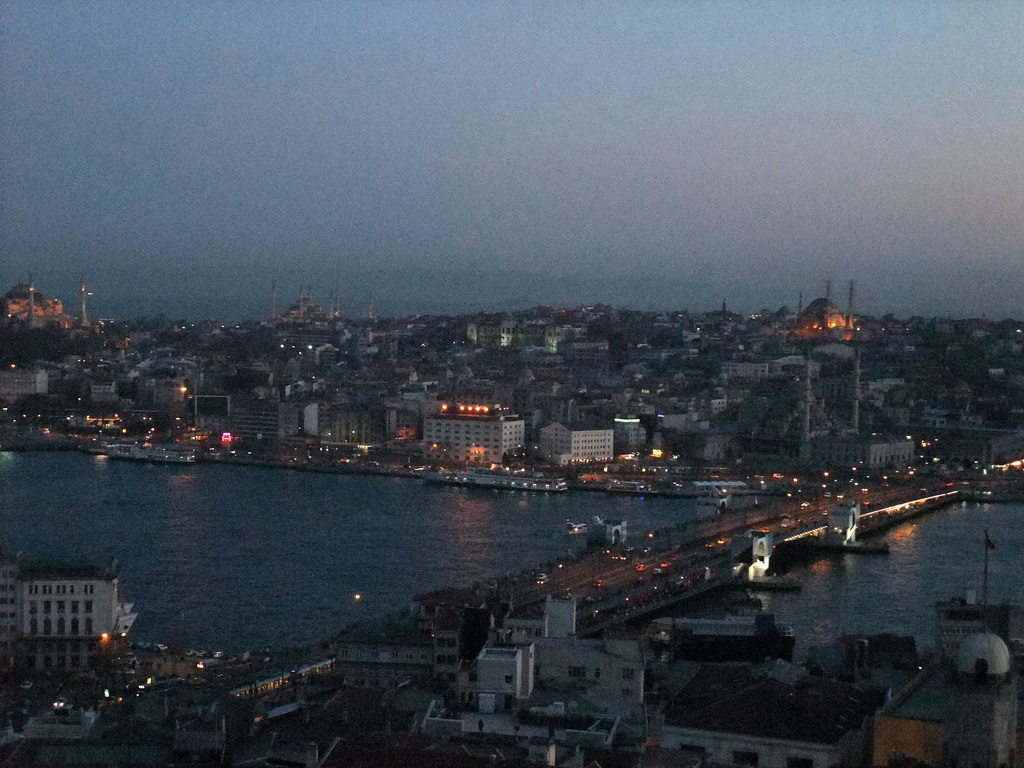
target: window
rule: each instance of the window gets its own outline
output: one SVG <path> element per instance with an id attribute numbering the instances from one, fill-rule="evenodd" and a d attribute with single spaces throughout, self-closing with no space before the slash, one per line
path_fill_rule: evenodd
<path id="1" fill-rule="evenodd" d="M 64 635 L 66 632 L 66 627 L 65 618 L 62 616 L 57 619 L 57 635 Z"/>
<path id="2" fill-rule="evenodd" d="M 43 603 L 43 613 L 50 613 L 52 609 L 52 601 L 46 599 Z"/>
<path id="3" fill-rule="evenodd" d="M 66 602 L 62 600 L 58 600 L 56 604 L 58 613 L 65 613 Z"/>
<path id="4" fill-rule="evenodd" d="M 30 627 L 29 631 L 30 635 L 38 635 L 38 620 L 34 617 L 30 619 Z"/>
<path id="5" fill-rule="evenodd" d="M 786 768 L 814 768 L 814 762 L 812 758 L 789 757 L 786 762 Z"/>
<path id="6" fill-rule="evenodd" d="M 747 766 L 755 768 L 759 765 L 759 756 L 757 752 L 735 750 L 733 753 L 733 761 L 736 765 Z"/>
<path id="7" fill-rule="evenodd" d="M 513 676 L 511 675 L 504 675 L 504 680 L 506 684 L 512 684 L 513 682 Z"/>
<path id="8" fill-rule="evenodd" d="M 91 613 L 93 610 L 93 600 L 85 600 L 84 603 L 84 613 Z"/>
<path id="9" fill-rule="evenodd" d="M 601 673 L 601 672 L 600 668 L 595 668 L 594 671 L 594 679 L 600 679 Z"/>
<path id="10" fill-rule="evenodd" d="M 631 668 L 624 668 L 622 671 L 622 680 L 633 680 L 634 678 L 635 670 Z"/>
<path id="11" fill-rule="evenodd" d="M 73 600 L 70 605 L 71 613 L 79 613 L 79 607 L 80 603 L 76 600 Z"/>
<path id="12" fill-rule="evenodd" d="M 93 633 L 93 622 L 91 617 L 87 617 L 85 620 L 85 634 L 90 635 Z"/>
<path id="13" fill-rule="evenodd" d="M 586 671 L 584 667 L 576 666 L 568 666 L 568 676 L 571 678 L 586 678 Z"/>
<path id="14" fill-rule="evenodd" d="M 37 601 L 30 601 L 29 612 L 31 614 L 38 614 L 38 606 Z"/>
<path id="15" fill-rule="evenodd" d="M 73 617 L 70 622 L 71 634 L 74 635 L 79 635 L 79 620 L 77 617 Z"/>
<path id="16" fill-rule="evenodd" d="M 52 623 L 50 617 L 45 617 L 43 623 L 43 635 L 50 635 L 52 632 Z"/>

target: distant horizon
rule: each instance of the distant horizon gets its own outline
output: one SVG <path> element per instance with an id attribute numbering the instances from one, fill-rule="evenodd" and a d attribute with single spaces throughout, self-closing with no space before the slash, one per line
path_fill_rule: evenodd
<path id="1" fill-rule="evenodd" d="M 648 312 L 684 312 L 703 314 L 721 311 L 723 298 L 729 312 L 743 316 L 777 312 L 784 307 L 795 314 L 801 302 L 805 309 L 813 300 L 825 298 L 824 282 L 818 288 L 795 292 L 791 300 L 765 303 L 758 306 L 737 304 L 727 296 L 706 295 L 706 300 L 685 303 L 623 301 L 613 296 L 602 295 L 598 298 L 561 301 L 545 301 L 520 294 L 502 303 L 487 304 L 481 301 L 468 301 L 443 308 L 427 304 L 417 307 L 414 302 L 404 311 L 393 307 L 388 295 L 366 292 L 366 300 L 360 304 L 350 301 L 342 290 L 339 317 L 351 320 L 366 320 L 371 298 L 376 318 L 397 318 L 419 316 L 453 317 L 480 314 L 518 313 L 540 308 L 574 310 L 596 305 L 607 306 L 617 310 Z M 105 290 L 103 285 L 91 284 L 86 280 L 89 295 L 87 309 L 90 320 L 106 319 L 125 321 L 162 316 L 169 320 L 196 323 L 213 320 L 227 324 L 264 321 L 270 319 L 273 285 L 268 283 L 261 299 L 221 305 L 227 312 L 188 311 L 187 307 L 197 310 L 199 305 L 185 296 L 177 306 L 187 308 L 183 311 L 168 310 L 157 305 L 135 300 L 120 300 Z M 860 303 L 859 287 L 855 281 L 854 315 L 876 318 L 891 315 L 903 321 L 914 317 L 957 320 L 1024 320 L 1024 315 L 984 313 L 976 314 L 949 314 L 915 311 L 894 307 L 872 310 L 869 296 L 866 308 Z M 75 280 L 73 288 L 63 293 L 50 289 L 49 284 L 32 277 L 40 296 L 62 300 L 65 314 L 78 316 L 79 278 Z M 277 311 L 279 317 L 298 301 L 300 290 L 310 290 L 310 283 L 277 286 Z M 845 312 L 848 306 L 848 282 L 832 281 L 831 304 Z M 328 312 L 334 307 L 334 290 L 318 292 L 314 283 L 311 296 L 313 302 Z M 0 289 L 5 294 L 16 286 L 28 282 L 27 277 L 0 284 Z M 257 311 L 245 311 L 242 307 L 252 307 Z"/>
<path id="2" fill-rule="evenodd" d="M 652 2 L 603 5 L 574 0 L 481 3 L 468 0 L 396 3 L 389 0 L 215 3 L 198 0 L 158 3 L 141 0 L 6 0 L 0 62 L 0 279 L 13 283 L 31 273 L 47 293 L 70 297 L 85 276 L 101 314 L 258 317 L 268 313 L 271 283 L 286 298 L 308 283 L 319 298 L 340 288 L 346 314 L 373 301 L 380 315 L 504 310 L 529 304 L 613 303 L 636 307 L 709 308 L 727 302 L 746 314 L 822 295 L 824 280 L 856 280 L 864 312 L 956 317 L 1024 315 L 1024 143 L 1023 3 L 1006 1 L 928 3 Z"/>

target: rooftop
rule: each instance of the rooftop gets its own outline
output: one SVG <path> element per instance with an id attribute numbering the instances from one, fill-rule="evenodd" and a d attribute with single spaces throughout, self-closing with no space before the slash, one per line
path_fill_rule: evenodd
<path id="1" fill-rule="evenodd" d="M 42 579 L 46 578 L 61 579 L 75 578 L 80 579 L 112 579 L 117 577 L 119 570 L 118 561 L 114 558 L 102 560 L 46 559 L 19 560 L 19 573 L 21 577 L 27 579 Z"/>
<path id="2" fill-rule="evenodd" d="M 854 685 L 806 675 L 797 665 L 776 661 L 768 665 L 728 664 L 703 664 L 672 700 L 666 713 L 666 722 L 677 727 L 833 745 L 847 732 L 859 728 L 875 707 L 864 690 Z"/>
<path id="3" fill-rule="evenodd" d="M 418 631 L 410 618 L 403 614 L 399 615 L 391 614 L 370 622 L 353 625 L 342 630 L 338 635 L 336 639 L 338 643 L 372 643 L 392 645 L 432 645 L 431 637 L 422 632 Z"/>

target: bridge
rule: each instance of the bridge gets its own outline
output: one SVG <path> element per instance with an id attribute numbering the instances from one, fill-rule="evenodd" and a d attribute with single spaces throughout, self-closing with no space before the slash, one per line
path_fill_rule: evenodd
<path id="1" fill-rule="evenodd" d="M 880 534 L 896 525 L 968 498 L 971 492 L 958 488 L 928 492 L 925 488 L 914 493 L 895 494 L 897 501 L 868 509 L 879 497 L 893 502 L 894 495 L 888 492 L 845 502 L 824 509 L 805 510 L 805 517 L 794 520 L 792 513 L 779 515 L 777 509 L 748 521 L 759 527 L 745 526 L 728 530 L 719 527 L 729 523 L 722 519 L 712 537 L 699 537 L 682 542 L 670 555 L 656 554 L 633 564 L 634 571 L 643 575 L 649 568 L 655 571 L 654 578 L 639 578 L 624 588 L 596 599 L 589 596 L 577 606 L 577 635 L 585 636 L 653 614 L 718 589 L 772 581 L 764 576 L 771 567 L 771 558 L 794 548 L 810 548 L 814 551 L 856 551 L 861 538 Z M 618 577 L 618 569 L 608 575 Z"/>

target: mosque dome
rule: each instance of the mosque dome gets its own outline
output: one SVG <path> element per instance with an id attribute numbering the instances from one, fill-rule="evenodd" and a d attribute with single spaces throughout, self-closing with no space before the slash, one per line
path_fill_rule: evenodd
<path id="1" fill-rule="evenodd" d="M 956 670 L 958 674 L 967 677 L 977 677 L 983 668 L 988 677 L 1002 677 L 1010 671 L 1012 663 L 1011 654 L 1005 642 L 992 632 L 979 632 L 970 635 L 963 641 L 956 655 Z"/>
<path id="2" fill-rule="evenodd" d="M 4 295 L 4 299 L 21 299 L 28 300 L 32 291 L 30 285 L 26 283 L 19 283 L 13 287 Z M 38 291 L 34 291 L 36 301 L 41 301 L 46 298 Z"/>

